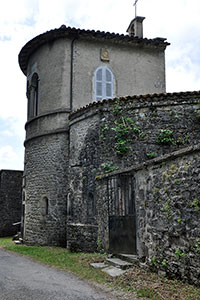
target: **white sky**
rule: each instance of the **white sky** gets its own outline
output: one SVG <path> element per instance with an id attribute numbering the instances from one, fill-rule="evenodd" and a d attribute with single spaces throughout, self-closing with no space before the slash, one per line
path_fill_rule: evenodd
<path id="1" fill-rule="evenodd" d="M 0 169 L 23 169 L 23 162 L 24 150 L 23 143 L 25 135 L 24 129 L 24 125 L 26 121 L 26 79 L 18 65 L 18 54 L 24 44 L 34 37 L 50 29 L 59 28 L 62 24 L 83 29 L 91 29 L 126 34 L 126 30 L 135 13 L 133 6 L 134 0 L 102 0 L 100 1 L 92 0 L 2 0 L 0 2 L 0 85 L 1 89 L 0 108 Z M 166 76 L 167 92 L 174 92 L 200 90 L 200 0 L 139 0 L 137 7 L 137 15 L 147 17 L 144 21 L 144 37 L 150 38 L 161 37 L 165 37 L 171 44 L 166 51 Z"/>

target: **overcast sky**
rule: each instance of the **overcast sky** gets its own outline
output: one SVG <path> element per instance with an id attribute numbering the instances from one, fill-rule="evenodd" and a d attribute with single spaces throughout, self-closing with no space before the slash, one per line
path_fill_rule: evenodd
<path id="1" fill-rule="evenodd" d="M 83 29 L 91 29 L 126 34 L 126 30 L 130 22 L 134 18 L 135 12 L 133 5 L 134 0 L 102 0 L 100 1 L 92 0 L 2 0 L 0 2 L 0 86 L 1 90 L 0 107 L 0 169 L 23 169 L 23 162 L 24 150 L 23 143 L 25 135 L 24 129 L 24 125 L 26 121 L 26 106 L 27 102 L 25 94 L 26 90 L 26 79 L 18 65 L 18 54 L 24 44 L 37 35 L 51 29 L 58 28 L 63 24 L 73 27 L 77 27 Z M 137 15 L 147 17 L 144 21 L 144 37 L 150 38 L 161 37 L 165 37 L 171 44 L 166 51 L 166 78 L 167 92 L 174 92 L 200 90 L 200 0 L 139 0 L 137 6 Z"/>

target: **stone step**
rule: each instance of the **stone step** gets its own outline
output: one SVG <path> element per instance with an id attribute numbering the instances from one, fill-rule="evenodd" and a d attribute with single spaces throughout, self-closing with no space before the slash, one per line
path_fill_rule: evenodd
<path id="1" fill-rule="evenodd" d="M 126 261 L 119 258 L 107 258 L 106 261 L 110 264 L 118 268 L 121 268 L 123 270 L 130 268 L 132 265 L 132 263 Z"/>
<path id="2" fill-rule="evenodd" d="M 14 243 L 17 244 L 21 244 L 23 243 L 19 240 L 14 240 Z"/>
<path id="3" fill-rule="evenodd" d="M 91 263 L 90 265 L 94 268 L 98 269 L 99 267 L 101 269 L 107 267 L 108 265 L 103 262 L 99 263 Z"/>
<path id="4" fill-rule="evenodd" d="M 120 259 L 135 265 L 135 264 L 138 265 L 139 265 L 139 259 L 137 255 L 127 254 L 115 254 L 116 257 Z"/>
<path id="5" fill-rule="evenodd" d="M 121 275 L 125 273 L 126 272 L 128 271 L 124 270 L 123 270 L 117 267 L 113 266 L 109 266 L 107 267 L 102 269 L 102 271 L 113 277 L 116 277 Z"/>

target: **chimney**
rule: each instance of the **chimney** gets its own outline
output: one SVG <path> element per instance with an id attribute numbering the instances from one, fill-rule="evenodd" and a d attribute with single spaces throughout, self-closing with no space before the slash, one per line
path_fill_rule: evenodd
<path id="1" fill-rule="evenodd" d="M 143 20 L 146 18 L 144 17 L 136 16 L 131 22 L 127 30 L 127 31 L 129 34 L 129 36 L 141 38 L 143 38 Z"/>

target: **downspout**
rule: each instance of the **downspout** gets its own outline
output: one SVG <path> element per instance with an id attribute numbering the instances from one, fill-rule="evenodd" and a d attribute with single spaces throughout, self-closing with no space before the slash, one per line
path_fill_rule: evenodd
<path id="1" fill-rule="evenodd" d="M 75 37 L 71 42 L 71 54 L 70 69 L 70 112 L 72 112 L 73 106 L 73 70 L 74 54 L 74 43 L 77 39 L 77 37 Z"/>

